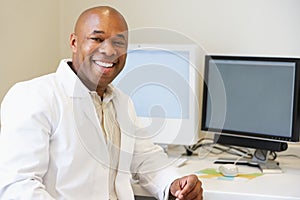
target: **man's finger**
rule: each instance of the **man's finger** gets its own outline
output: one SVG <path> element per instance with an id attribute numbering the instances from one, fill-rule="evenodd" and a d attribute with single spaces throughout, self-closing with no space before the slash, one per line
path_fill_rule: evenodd
<path id="1" fill-rule="evenodd" d="M 193 190 L 193 189 L 196 185 L 198 181 L 198 178 L 195 176 L 188 176 L 186 180 L 186 182 L 180 193 L 180 195 L 184 195 L 189 193 L 189 192 Z"/>

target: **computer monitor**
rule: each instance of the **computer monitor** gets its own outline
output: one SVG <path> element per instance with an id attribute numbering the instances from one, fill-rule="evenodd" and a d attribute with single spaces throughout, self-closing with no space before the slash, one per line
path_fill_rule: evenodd
<path id="1" fill-rule="evenodd" d="M 199 95 L 199 85 L 197 64 L 196 53 L 197 49 L 196 45 L 186 44 L 131 44 L 128 49 L 126 65 L 123 70 L 113 82 L 114 85 L 119 88 L 130 96 L 134 103 L 137 115 L 147 131 L 146 137 L 151 138 L 153 142 L 165 146 L 169 144 L 190 145 L 196 143 L 199 136 L 200 124 L 198 119 L 199 107 L 198 99 Z"/>
<path id="2" fill-rule="evenodd" d="M 205 65 L 202 113 L 202 121 L 201 130 L 211 133 L 216 133 L 215 138 L 215 142 L 223 144 L 242 146 L 256 149 L 258 151 L 253 155 L 258 155 L 252 162 L 257 162 L 263 169 L 275 164 L 273 163 L 268 166 L 260 163 L 268 163 L 268 151 L 285 151 L 288 147 L 288 142 L 299 142 L 300 120 L 300 58 L 268 57 L 235 56 L 221 55 L 207 55 L 205 58 Z"/>

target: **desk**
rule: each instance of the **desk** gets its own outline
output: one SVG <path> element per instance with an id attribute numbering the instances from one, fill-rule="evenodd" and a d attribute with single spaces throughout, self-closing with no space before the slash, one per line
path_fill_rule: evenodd
<path id="1" fill-rule="evenodd" d="M 265 174 L 250 180 L 243 181 L 208 179 L 206 178 L 201 180 L 203 184 L 204 192 L 204 200 L 223 200 L 221 199 L 239 200 L 300 200 L 300 158 L 290 157 L 283 156 L 289 154 L 300 155 L 300 144 L 296 145 L 290 145 L 288 151 L 280 153 L 277 158 L 283 171 L 281 174 Z M 207 155 L 202 160 L 195 156 L 189 158 L 189 159 L 184 166 L 178 168 L 178 171 L 182 174 L 188 174 L 207 168 L 216 168 L 220 165 L 212 164 L 216 157 L 211 155 Z M 148 197 L 151 195 L 137 184 L 134 184 L 133 187 L 135 195 Z M 260 172 L 258 168 L 246 166 L 239 166 L 240 173 L 245 173 Z"/>

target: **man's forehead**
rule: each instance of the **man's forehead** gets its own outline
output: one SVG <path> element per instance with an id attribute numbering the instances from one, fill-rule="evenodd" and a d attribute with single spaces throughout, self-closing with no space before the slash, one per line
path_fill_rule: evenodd
<path id="1" fill-rule="evenodd" d="M 112 32 L 115 34 L 119 33 L 125 35 L 127 34 L 127 24 L 124 18 L 119 13 L 115 13 L 109 14 L 101 12 L 91 11 L 80 17 L 77 22 L 75 31 L 79 31 L 88 32 L 91 34 L 92 32 L 97 31 L 103 34 L 104 33 Z"/>

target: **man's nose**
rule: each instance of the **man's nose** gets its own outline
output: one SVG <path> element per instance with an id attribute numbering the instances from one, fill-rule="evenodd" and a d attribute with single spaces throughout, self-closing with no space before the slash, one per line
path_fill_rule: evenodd
<path id="1" fill-rule="evenodd" d="M 112 56 L 116 55 L 117 52 L 112 43 L 113 42 L 107 39 L 105 40 L 101 43 L 101 44 L 99 48 L 99 52 L 106 55 L 107 56 Z"/>

